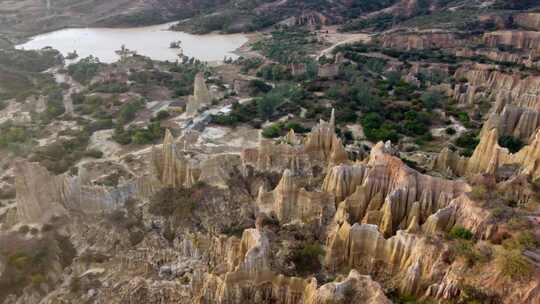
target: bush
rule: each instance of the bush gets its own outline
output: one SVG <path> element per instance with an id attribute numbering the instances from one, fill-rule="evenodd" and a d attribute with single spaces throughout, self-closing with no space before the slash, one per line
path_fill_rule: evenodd
<path id="1" fill-rule="evenodd" d="M 443 95 L 438 91 L 427 91 L 422 94 L 421 99 L 422 103 L 426 109 L 431 110 L 440 106 L 441 102 L 443 99 Z"/>
<path id="2" fill-rule="evenodd" d="M 129 89 L 128 85 L 125 83 L 118 82 L 112 81 L 107 81 L 109 82 L 104 82 L 97 84 L 91 85 L 90 90 L 94 92 L 107 93 L 124 93 L 128 91 Z"/>
<path id="3" fill-rule="evenodd" d="M 153 120 L 158 121 L 164 120 L 169 118 L 170 117 L 170 113 L 169 112 L 165 110 L 162 110 L 158 112 L 156 116 Z"/>
<path id="4" fill-rule="evenodd" d="M 538 241 L 536 237 L 532 232 L 528 231 L 523 231 L 509 239 L 503 241 L 503 246 L 508 250 L 531 250 L 535 249 L 538 245 Z"/>
<path id="5" fill-rule="evenodd" d="M 176 188 L 168 187 L 162 189 L 155 194 L 152 198 L 148 209 L 151 214 L 175 219 L 173 220 L 178 223 L 191 217 L 192 212 L 195 207 L 196 201 L 193 195 L 193 191 L 197 189 Z"/>
<path id="6" fill-rule="evenodd" d="M 519 151 L 524 145 L 524 143 L 518 138 L 514 138 L 516 137 L 505 135 L 507 136 L 501 136 L 498 140 L 499 145 L 508 149 L 511 153 L 515 153 Z"/>
<path id="7" fill-rule="evenodd" d="M 38 286 L 46 282 L 46 277 L 44 275 L 40 274 L 33 274 L 35 275 L 31 275 L 30 279 L 32 284 Z"/>
<path id="8" fill-rule="evenodd" d="M 533 249 L 537 247 L 538 245 L 538 241 L 536 237 L 532 232 L 529 231 L 519 232 L 517 239 L 519 244 L 525 249 Z"/>
<path id="9" fill-rule="evenodd" d="M 81 289 L 81 283 L 79 277 L 75 276 L 73 277 L 72 277 L 69 284 L 69 288 L 70 292 L 74 293 L 78 293 Z"/>
<path id="10" fill-rule="evenodd" d="M 452 249 L 454 254 L 458 257 L 460 257 L 465 260 L 466 264 L 471 267 L 478 262 L 487 261 L 489 258 L 482 254 L 475 248 L 473 243 L 470 241 L 460 239 L 456 241 Z"/>
<path id="11" fill-rule="evenodd" d="M 522 254 L 519 250 L 502 250 L 497 256 L 496 261 L 498 270 L 505 276 L 511 279 L 524 279 L 528 277 L 532 271 L 532 266 L 530 261 L 525 257 Z"/>
<path id="12" fill-rule="evenodd" d="M 95 149 L 92 149 L 88 150 L 83 154 L 87 157 L 89 157 L 99 159 L 103 157 L 103 152 L 99 150 Z"/>
<path id="13" fill-rule="evenodd" d="M 144 107 L 144 101 L 140 100 L 133 101 L 123 105 L 119 112 L 118 117 L 118 119 L 119 123 L 124 124 L 131 122 L 136 116 L 136 113 Z"/>
<path id="14" fill-rule="evenodd" d="M 487 191 L 486 187 L 482 185 L 477 185 L 479 186 L 473 186 L 471 191 L 469 194 L 472 199 L 477 200 L 484 200 L 487 193 Z"/>
<path id="15" fill-rule="evenodd" d="M 374 142 L 381 141 L 385 141 L 389 140 L 393 142 L 398 142 L 399 136 L 394 125 L 389 123 L 384 123 L 380 115 L 376 113 L 369 113 L 361 118 L 361 123 L 364 129 L 364 133 L 369 140 Z"/>
<path id="16" fill-rule="evenodd" d="M 140 129 L 135 129 L 131 130 L 132 134 L 132 142 L 139 145 L 150 144 L 155 142 L 161 139 L 164 135 L 164 130 L 159 123 L 150 123 L 146 128 Z"/>
<path id="17" fill-rule="evenodd" d="M 55 88 L 50 91 L 47 96 L 47 106 L 45 114 L 47 119 L 52 119 L 61 115 L 65 112 L 65 109 L 63 101 L 63 93 L 61 89 L 59 88 Z"/>
<path id="18" fill-rule="evenodd" d="M 456 239 L 471 240 L 473 237 L 473 233 L 469 230 L 463 227 L 459 226 L 454 226 L 451 230 L 449 234 L 452 238 Z"/>
<path id="19" fill-rule="evenodd" d="M 267 84 L 263 81 L 258 79 L 254 79 L 249 82 L 249 86 L 251 93 L 251 95 L 257 95 L 261 93 L 267 93 L 272 90 L 272 86 Z"/>
<path id="20" fill-rule="evenodd" d="M 284 131 L 287 132 L 292 129 L 294 132 L 299 133 L 305 133 L 310 131 L 310 130 L 299 123 L 295 122 L 289 122 L 285 124 L 283 128 Z"/>
<path id="21" fill-rule="evenodd" d="M 468 132 L 459 136 L 455 141 L 455 145 L 462 148 L 473 150 L 475 149 L 479 142 L 480 141 L 476 138 L 476 134 L 472 132 Z"/>
<path id="22" fill-rule="evenodd" d="M 295 265 L 297 271 L 301 273 L 313 273 L 319 271 L 321 267 L 320 261 L 320 257 L 324 255 L 324 250 L 321 245 L 314 243 L 310 244 L 305 244 L 300 248 L 294 251 L 292 255 L 292 261 Z"/>
<path id="23" fill-rule="evenodd" d="M 268 138 L 275 138 L 280 136 L 281 135 L 282 125 L 277 123 L 278 124 L 273 124 L 263 129 L 262 134 L 263 137 Z"/>
<path id="24" fill-rule="evenodd" d="M 77 81 L 83 84 L 87 84 L 94 76 L 96 76 L 100 66 L 100 63 L 98 58 L 91 56 L 84 58 L 79 61 L 68 66 L 67 68 L 69 75 L 73 77 Z"/>

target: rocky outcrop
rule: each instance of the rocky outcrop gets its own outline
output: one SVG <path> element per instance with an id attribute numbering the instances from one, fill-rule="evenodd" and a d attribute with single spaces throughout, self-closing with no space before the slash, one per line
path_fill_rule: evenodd
<path id="1" fill-rule="evenodd" d="M 63 177 L 55 177 L 50 174 L 47 169 L 35 163 L 30 163 L 23 161 L 19 161 L 15 164 L 18 173 L 15 180 L 17 207 L 17 214 L 20 221 L 27 222 L 45 222 L 52 216 L 56 214 L 64 214 L 66 211 L 62 203 L 62 195 L 64 187 L 64 181 Z"/>
<path id="2" fill-rule="evenodd" d="M 506 46 L 511 47 L 515 49 L 523 50 L 532 52 L 536 52 L 540 51 L 540 32 L 530 31 L 509 31 L 497 31 L 493 32 L 485 33 L 483 37 L 484 42 L 487 46 L 495 48 L 499 46 Z"/>
<path id="3" fill-rule="evenodd" d="M 448 176 L 459 175 L 466 170 L 468 158 L 463 156 L 460 156 L 458 151 L 454 151 L 447 147 L 444 147 L 441 151 L 431 162 L 431 169 L 439 172 L 443 173 Z"/>
<path id="4" fill-rule="evenodd" d="M 335 113 L 333 109 L 329 123 L 321 120 L 318 125 L 314 127 L 308 135 L 305 142 L 304 148 L 306 153 L 312 158 L 322 160 L 330 164 L 339 164 L 347 161 L 348 155 L 344 148 L 342 143 L 335 133 Z"/>
<path id="5" fill-rule="evenodd" d="M 537 68 L 540 66 L 537 60 L 538 54 L 520 53 L 505 51 L 489 49 L 478 49 L 474 50 L 466 48 L 460 48 L 455 51 L 455 55 L 458 57 L 472 58 L 477 57 L 484 57 L 490 60 L 497 62 L 506 63 L 510 63 L 523 65 L 527 67 L 533 68 Z"/>
<path id="6" fill-rule="evenodd" d="M 492 68 L 494 66 L 486 65 L 476 64 L 471 66 L 465 66 L 457 70 L 454 76 L 457 79 L 463 79 L 468 82 L 465 84 L 457 84 L 454 89 L 453 97 L 461 103 L 473 104 L 478 100 L 485 98 L 495 100 L 496 104 L 494 111 L 501 112 L 505 105 L 511 104 L 517 106 L 536 110 L 540 110 L 540 77 L 536 76 L 528 76 L 523 78 L 518 74 L 513 74 L 505 73 Z"/>
<path id="7" fill-rule="evenodd" d="M 347 162 L 348 155 L 341 141 L 337 136 L 335 132 L 335 117 L 333 112 L 329 122 L 321 120 L 306 137 L 302 142 L 294 133 L 289 133 L 284 140 L 285 143 L 277 143 L 273 140 L 260 138 L 258 148 L 246 149 L 242 152 L 242 159 L 244 166 L 250 166 L 259 171 L 265 171 L 282 172 L 286 169 L 290 170 L 295 174 L 299 173 L 312 174 L 312 170 L 314 166 L 325 168 L 329 165 L 333 165 Z"/>
<path id="8" fill-rule="evenodd" d="M 233 242 L 233 246 L 227 246 L 228 271 L 224 275 L 212 274 L 206 274 L 202 280 L 203 282 L 195 292 L 196 296 L 194 303 L 246 303 L 323 304 L 330 300 L 359 301 L 363 303 L 383 304 L 391 303 L 386 297 L 380 285 L 372 280 L 369 276 L 361 275 L 353 269 L 343 281 L 328 283 L 317 288 L 317 280 L 313 278 L 307 278 L 289 277 L 272 272 L 270 266 L 271 253 L 268 239 L 263 231 L 256 229 L 248 229 L 243 232 L 242 239 L 238 242 Z"/>
<path id="9" fill-rule="evenodd" d="M 521 27 L 526 29 L 540 31 L 540 13 L 531 12 L 529 13 L 520 13 L 513 15 L 514 23 L 517 25 Z"/>
<path id="10" fill-rule="evenodd" d="M 337 199 L 344 199 L 343 204 L 353 222 L 363 222 L 378 225 L 385 236 L 390 236 L 400 229 L 406 229 L 412 225 L 418 226 L 425 222 L 427 218 L 438 210 L 447 206 L 452 199 L 469 190 L 469 186 L 461 182 L 450 181 L 421 174 L 405 165 L 400 159 L 385 152 L 384 144 L 380 143 L 374 147 L 366 164 L 358 164 L 350 166 L 338 166 L 331 169 L 324 181 L 322 189 L 335 195 Z"/>
<path id="11" fill-rule="evenodd" d="M 396 235 L 388 239 L 384 238 L 375 225 L 357 223 L 351 226 L 348 222 L 344 222 L 336 229 L 334 234 L 329 237 L 327 245 L 327 254 L 325 258 L 325 266 L 330 269 L 354 268 L 361 272 L 370 274 L 376 278 L 391 278 L 393 285 L 405 294 L 422 294 L 428 287 L 439 279 L 448 265 L 445 261 L 444 254 L 445 248 L 440 244 L 434 243 L 423 237 L 400 230 Z"/>
<path id="12" fill-rule="evenodd" d="M 152 156 L 156 177 L 160 180 L 163 185 L 174 188 L 179 187 L 191 187 L 198 180 L 198 172 L 185 156 L 178 149 L 171 132 L 167 130 L 160 150 L 153 146 Z"/>
<path id="13" fill-rule="evenodd" d="M 501 136 L 506 135 L 521 139 L 522 141 L 527 142 L 530 140 L 540 126 L 540 111 L 510 105 L 506 105 L 500 114 L 496 113 L 492 113 L 489 118 L 485 123 L 483 128 L 482 133 L 487 132 L 494 128 L 497 128 L 498 132 Z"/>
<path id="14" fill-rule="evenodd" d="M 270 247 L 269 240 L 264 231 L 257 229 L 248 229 L 243 232 L 241 240 L 236 241 L 234 237 L 227 240 L 224 246 L 217 246 L 226 250 L 219 255 L 220 249 L 216 252 L 216 258 L 221 259 L 221 263 L 225 262 L 227 271 L 221 275 L 208 273 L 204 275 L 201 286 L 195 293 L 195 303 L 267 303 L 271 302 L 280 303 L 300 303 L 306 287 L 309 281 L 304 279 L 279 275 L 273 272 L 270 267 L 272 253 Z"/>
<path id="15" fill-rule="evenodd" d="M 269 215 L 275 214 L 282 225 L 293 221 L 308 223 L 316 223 L 322 226 L 329 222 L 335 211 L 335 208 L 333 196 L 325 192 L 310 192 L 301 187 L 296 183 L 295 178 L 290 170 L 285 170 L 280 182 L 274 190 L 270 192 L 266 192 L 262 189 L 260 189 L 256 204 L 259 211 Z"/>
<path id="16" fill-rule="evenodd" d="M 195 303 L 208 304 L 214 303 L 223 304 L 262 303 L 278 303 L 289 304 L 302 303 L 302 298 L 309 280 L 295 277 L 286 277 L 282 275 L 277 275 L 269 271 L 260 273 L 252 274 L 241 272 L 231 272 L 222 277 L 213 274 L 205 275 L 204 284 L 201 290 L 202 294 L 195 300 Z"/>
<path id="17" fill-rule="evenodd" d="M 392 32 L 381 35 L 379 38 L 381 45 L 386 48 L 395 48 L 409 50 L 420 50 L 438 48 L 453 48 L 461 45 L 462 41 L 458 40 L 454 33 L 439 31 L 426 31 L 422 32 Z"/>
<path id="18" fill-rule="evenodd" d="M 304 151 L 302 146 L 298 145 L 293 145 L 281 143 L 275 143 L 273 140 L 261 138 L 257 148 L 251 148 L 243 150 L 241 155 L 244 166 L 250 166 L 259 171 L 266 171 L 283 172 L 284 169 L 288 169 L 294 172 L 310 171 L 307 169 L 310 168 L 312 163 L 308 155 Z"/>
<path id="19" fill-rule="evenodd" d="M 80 176 L 70 176 L 66 174 L 55 176 L 51 175 L 46 169 L 38 164 L 19 160 L 16 164 L 18 172 L 15 183 L 18 219 L 23 222 L 45 222 L 54 215 L 62 215 L 69 211 L 74 211 L 89 214 L 96 214 L 116 209 L 130 198 L 148 198 L 160 188 L 161 184 L 150 176 L 142 176 L 123 183 L 115 188 L 93 185 L 87 183 L 82 169 Z"/>
<path id="20" fill-rule="evenodd" d="M 208 88 L 205 81 L 203 73 L 198 73 L 195 78 L 194 85 L 194 91 L 193 96 L 190 96 L 188 102 L 186 106 L 186 113 L 189 115 L 195 115 L 199 109 L 200 109 L 211 104 L 212 99 Z"/>
<path id="21" fill-rule="evenodd" d="M 392 303 L 385 295 L 380 285 L 368 276 L 359 274 L 359 272 L 355 270 L 351 270 L 347 277 L 343 281 L 327 283 L 316 289 L 316 281 L 312 280 L 309 286 L 306 288 L 307 290 L 302 303 L 309 304 L 343 303 L 387 304 Z"/>
<path id="22" fill-rule="evenodd" d="M 479 173 L 488 173 L 492 174 L 496 173 L 497 169 L 505 165 L 518 165 L 520 173 L 530 176 L 533 180 L 540 177 L 540 131 L 536 132 L 530 144 L 524 147 L 519 151 L 514 154 L 510 153 L 508 149 L 500 147 L 498 143 L 499 133 L 496 128 L 483 133 L 478 145 L 470 158 L 466 158 L 458 157 L 456 153 L 452 152 L 447 149 L 440 154 L 434 162 L 434 167 L 440 169 L 449 170 L 458 175 L 471 175 Z"/>

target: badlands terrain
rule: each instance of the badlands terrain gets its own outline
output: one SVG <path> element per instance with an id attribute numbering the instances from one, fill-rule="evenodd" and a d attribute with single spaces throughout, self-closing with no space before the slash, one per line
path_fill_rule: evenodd
<path id="1" fill-rule="evenodd" d="M 0 304 L 116 303 L 120 304 L 211 303 L 233 304 L 434 303 L 540 304 L 540 2 L 533 0 L 356 0 L 236 0 L 145 0 L 135 1 L 113 0 L 0 0 Z M 235 52 L 239 58 L 225 58 L 221 64 L 211 64 L 180 54 L 176 62 L 152 60 L 126 48 L 118 49 L 118 62 L 107 64 L 92 56 L 79 59 L 76 53 L 63 54 L 51 48 L 24 50 L 14 47 L 33 35 L 67 27 L 130 27 L 175 21 L 170 30 L 194 33 L 244 33 L 250 40 Z"/>

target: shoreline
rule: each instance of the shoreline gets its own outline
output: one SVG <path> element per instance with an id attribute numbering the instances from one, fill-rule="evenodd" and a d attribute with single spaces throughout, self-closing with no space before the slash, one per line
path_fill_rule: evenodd
<path id="1" fill-rule="evenodd" d="M 186 32 L 176 31 L 169 29 L 178 21 L 170 21 L 170 22 L 147 26 L 133 27 L 88 27 L 84 26 L 66 27 L 57 30 L 49 31 L 19 39 L 18 43 L 11 46 L 16 49 L 37 49 L 48 45 L 66 55 L 66 49 L 65 45 L 56 43 L 57 38 L 47 38 L 50 36 L 65 35 L 69 36 L 78 35 L 77 32 L 81 31 L 82 35 L 85 35 L 87 29 L 90 34 L 95 30 L 98 34 L 103 33 L 104 37 L 108 36 L 110 31 L 110 35 L 120 35 L 118 41 L 121 41 L 125 30 L 127 35 L 125 41 L 126 44 L 139 35 L 145 35 L 154 33 L 159 36 L 162 31 L 165 39 L 174 39 L 174 36 L 180 36 L 179 40 L 187 39 L 189 46 L 200 39 L 207 38 L 211 41 L 222 39 L 236 41 L 231 48 L 223 46 L 223 50 L 224 56 L 219 58 L 209 58 L 205 60 L 203 54 L 202 58 L 198 58 L 197 53 L 192 51 L 190 56 L 207 63 L 213 66 L 223 64 L 223 58 L 231 58 L 235 59 L 241 56 L 250 56 L 250 45 L 260 37 L 258 32 L 244 33 L 236 33 L 232 34 L 215 32 L 199 35 Z M 81 46 L 76 44 L 75 47 L 78 51 L 86 50 L 86 53 L 92 52 L 92 46 Z M 147 56 L 154 61 L 167 61 L 160 56 L 154 56 L 150 52 Z M 144 48 L 137 47 L 133 47 L 134 50 L 140 50 L 141 55 L 144 55 Z M 108 56 L 103 58 L 104 62 L 114 60 Z M 74 30 L 76 32 L 63 34 L 60 32 Z M 93 54 L 101 58 L 105 54 Z"/>

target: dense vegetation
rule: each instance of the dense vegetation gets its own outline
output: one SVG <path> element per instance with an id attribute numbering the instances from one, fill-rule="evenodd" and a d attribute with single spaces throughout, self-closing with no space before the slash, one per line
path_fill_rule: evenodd
<path id="1" fill-rule="evenodd" d="M 83 84 L 87 84 L 91 81 L 93 77 L 97 75 L 100 65 L 101 65 L 98 58 L 91 56 L 84 58 L 75 63 L 71 64 L 67 67 L 68 72 L 71 77 L 77 81 Z"/>
<path id="2" fill-rule="evenodd" d="M 267 39 L 261 40 L 253 45 L 253 49 L 259 51 L 268 58 L 283 63 L 288 63 L 297 62 L 305 58 L 310 47 L 310 45 L 317 43 L 317 39 L 311 32 L 301 28 L 287 27 L 281 27 L 271 32 L 271 36 Z"/>

